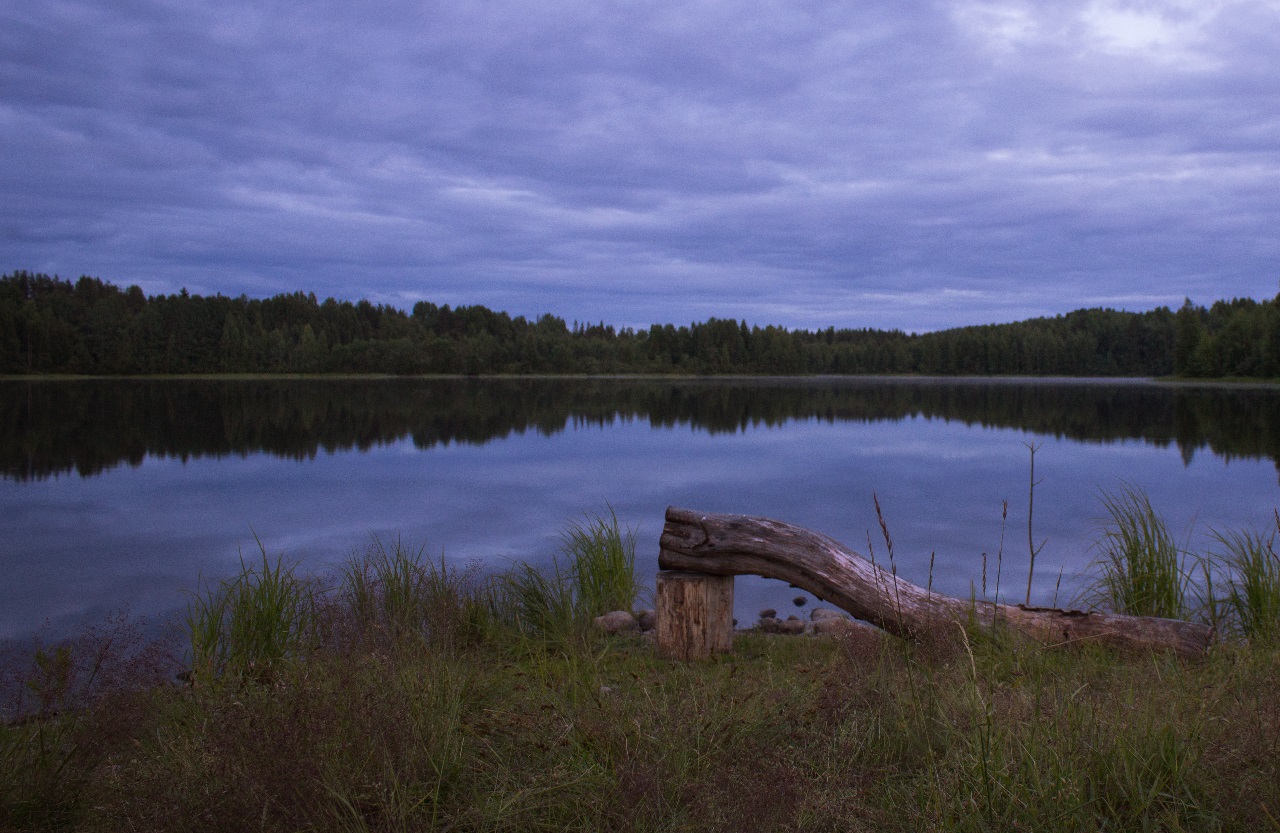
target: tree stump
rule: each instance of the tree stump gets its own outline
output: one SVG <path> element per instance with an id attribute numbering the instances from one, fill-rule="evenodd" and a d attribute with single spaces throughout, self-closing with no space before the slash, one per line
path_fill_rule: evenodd
<path id="1" fill-rule="evenodd" d="M 706 659 L 716 652 L 726 652 L 732 649 L 733 623 L 733 576 L 671 570 L 658 572 L 656 581 L 657 649 L 659 656 L 667 659 L 682 660 Z"/>

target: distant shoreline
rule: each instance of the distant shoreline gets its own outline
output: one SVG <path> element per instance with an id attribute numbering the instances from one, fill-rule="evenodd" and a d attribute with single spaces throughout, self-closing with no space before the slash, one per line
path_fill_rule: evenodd
<path id="1" fill-rule="evenodd" d="M 1259 379 L 1244 377 L 1207 378 L 1166 376 L 1032 376 L 1010 375 L 798 374 L 710 374 L 616 373 L 594 374 L 548 373 L 440 374 L 336 373 L 219 373 L 163 374 L 0 374 L 0 382 L 157 381 L 370 381 L 531 380 L 572 381 L 576 380 L 661 381 L 824 382 L 870 381 L 895 383 L 966 384 L 970 383 L 1104 385 L 1150 385 L 1184 387 L 1273 388 L 1280 385 L 1280 379 Z"/>

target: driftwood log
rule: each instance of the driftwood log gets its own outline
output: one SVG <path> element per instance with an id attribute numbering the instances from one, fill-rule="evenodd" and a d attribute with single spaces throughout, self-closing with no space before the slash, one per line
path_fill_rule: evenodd
<path id="1" fill-rule="evenodd" d="M 1212 628 L 1201 624 L 1158 618 L 1129 616 L 1095 611 L 1063 610 L 965 600 L 936 593 L 906 581 L 827 536 L 775 520 L 741 515 L 703 513 L 669 506 L 660 543 L 659 568 L 665 570 L 685 570 L 725 576 L 752 574 L 785 581 L 897 636 L 914 639 L 948 622 L 973 622 L 989 627 L 999 623 L 1048 645 L 1092 641 L 1130 648 L 1168 649 L 1187 656 L 1204 653 L 1213 638 Z"/>

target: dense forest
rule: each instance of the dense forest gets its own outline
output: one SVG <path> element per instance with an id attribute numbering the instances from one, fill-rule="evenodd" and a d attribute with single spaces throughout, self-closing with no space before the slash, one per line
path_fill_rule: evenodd
<path id="1" fill-rule="evenodd" d="M 86 275 L 75 282 L 20 271 L 0 277 L 0 374 L 187 374 L 255 372 L 433 374 L 895 374 L 950 375 L 1280 377 L 1280 301 L 1221 300 L 1207 309 L 1187 301 L 1176 313 L 1165 306 L 1143 314 L 1091 308 L 1053 317 L 916 334 L 868 329 L 794 330 L 715 318 L 686 326 L 654 325 L 646 330 L 573 323 L 547 313 L 533 321 L 480 306 L 440 306 L 423 300 L 407 312 L 390 306 L 326 299 L 299 292 L 262 299 L 188 294 L 146 296 L 137 285 L 125 289 Z"/>

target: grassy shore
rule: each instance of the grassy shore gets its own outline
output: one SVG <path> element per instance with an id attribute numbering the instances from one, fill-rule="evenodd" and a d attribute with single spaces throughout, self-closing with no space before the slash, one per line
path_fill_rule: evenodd
<path id="1" fill-rule="evenodd" d="M 1227 637 L 1203 659 L 1036 645 L 1008 633 L 949 624 L 915 645 L 862 629 L 836 639 L 739 633 L 732 654 L 689 666 L 660 661 L 643 635 L 605 637 L 591 628 L 590 617 L 634 598 L 633 544 L 611 515 L 568 527 L 562 561 L 546 571 L 523 569 L 492 580 L 461 571 L 396 542 L 376 542 L 329 582 L 310 579 L 263 555 L 234 580 L 208 585 L 194 599 L 181 654 L 184 679 L 174 682 L 159 646 L 132 644 L 126 622 L 65 647 L 45 649 L 24 673 L 25 718 L 0 728 L 0 827 L 17 830 L 533 830 L 676 831 L 1167 830 L 1280 831 L 1280 646 L 1272 622 L 1250 632 L 1233 608 L 1266 582 L 1245 583 L 1246 555 L 1269 570 L 1272 538 L 1254 533 L 1221 534 L 1219 598 L 1182 612 L 1216 617 Z M 1141 520 L 1128 539 L 1117 522 L 1097 592 L 1108 594 L 1128 547 L 1165 546 L 1158 520 L 1136 492 L 1109 495 L 1117 520 Z M 1137 578 L 1168 593 L 1167 582 Z"/>

